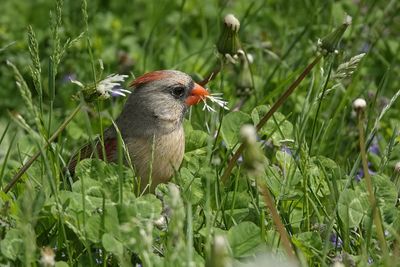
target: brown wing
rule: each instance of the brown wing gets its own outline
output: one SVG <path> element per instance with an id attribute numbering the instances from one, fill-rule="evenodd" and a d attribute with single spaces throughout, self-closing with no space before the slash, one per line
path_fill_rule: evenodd
<path id="1" fill-rule="evenodd" d="M 96 153 L 99 159 L 104 159 L 101 145 L 100 140 L 96 140 L 94 145 L 95 149 L 94 151 L 92 144 L 88 144 L 83 147 L 76 153 L 74 155 L 71 159 L 68 165 L 68 170 L 72 176 L 75 172 L 75 168 L 79 161 L 88 158 L 96 157 Z M 116 157 L 117 147 L 117 139 L 115 138 L 109 138 L 104 141 L 104 145 L 106 157 L 107 162 L 108 161 L 114 161 Z"/>

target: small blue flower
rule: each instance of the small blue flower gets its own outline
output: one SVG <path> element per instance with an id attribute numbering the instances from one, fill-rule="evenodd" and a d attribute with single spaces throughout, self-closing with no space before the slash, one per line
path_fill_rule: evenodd
<path id="1" fill-rule="evenodd" d="M 361 180 L 364 176 L 364 172 L 363 168 L 360 168 L 355 177 L 355 180 L 358 182 L 362 181 Z M 368 169 L 368 170 L 368 171 L 370 175 L 374 175 L 377 173 L 369 168 Z M 371 166 L 371 164 L 372 163 L 368 162 L 368 167 Z"/>
<path id="2" fill-rule="evenodd" d="M 64 75 L 62 79 L 62 83 L 64 84 L 66 83 L 70 83 L 71 80 L 76 80 L 77 78 L 76 74 L 74 73 L 68 73 Z"/>
<path id="3" fill-rule="evenodd" d="M 330 237 L 330 240 L 333 245 L 337 248 L 341 248 L 343 244 L 343 242 L 339 236 L 338 237 L 337 233 L 332 233 Z"/>
<path id="4" fill-rule="evenodd" d="M 292 152 L 290 148 L 284 145 L 281 147 L 281 151 L 286 153 L 290 155 L 292 155 Z"/>
<path id="5" fill-rule="evenodd" d="M 377 138 L 374 138 L 371 145 L 368 150 L 371 153 L 377 155 L 379 155 L 380 151 L 380 150 Z"/>

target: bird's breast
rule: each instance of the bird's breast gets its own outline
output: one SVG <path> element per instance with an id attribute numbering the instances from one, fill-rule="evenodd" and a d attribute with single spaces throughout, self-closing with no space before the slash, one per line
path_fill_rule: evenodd
<path id="1" fill-rule="evenodd" d="M 185 140 L 183 127 L 180 127 L 175 130 L 167 134 L 145 138 L 143 137 L 128 137 L 125 141 L 132 161 L 136 171 L 140 179 L 140 186 L 142 191 L 146 189 L 146 186 L 150 183 L 150 191 L 153 191 L 158 184 L 168 182 L 179 167 L 183 159 Z"/>

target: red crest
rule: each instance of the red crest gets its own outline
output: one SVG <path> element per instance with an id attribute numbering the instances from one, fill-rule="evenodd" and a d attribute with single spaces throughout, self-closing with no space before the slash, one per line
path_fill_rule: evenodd
<path id="1" fill-rule="evenodd" d="M 155 71 L 147 73 L 139 77 L 133 81 L 130 85 L 130 87 L 138 87 L 151 81 L 159 80 L 166 77 L 167 75 L 164 71 L 160 70 L 162 71 Z"/>

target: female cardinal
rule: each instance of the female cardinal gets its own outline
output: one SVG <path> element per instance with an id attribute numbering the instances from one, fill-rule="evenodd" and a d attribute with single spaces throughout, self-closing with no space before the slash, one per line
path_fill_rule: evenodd
<path id="1" fill-rule="evenodd" d="M 183 159 L 185 140 L 182 122 L 185 113 L 189 106 L 196 104 L 209 94 L 207 90 L 193 81 L 190 76 L 182 72 L 174 70 L 161 70 L 148 73 L 138 78 L 131 83 L 133 90 L 116 122 L 131 159 L 140 182 L 141 193 L 148 190 L 153 191 L 158 184 L 168 182 L 174 173 L 179 167 Z M 116 161 L 118 156 L 117 149 L 117 134 L 114 127 L 109 127 L 104 134 L 104 146 L 107 161 Z M 86 145 L 79 153 L 79 159 L 87 158 L 93 155 L 92 146 Z M 70 163 L 68 167 L 72 174 L 77 164 L 78 156 L 76 155 Z M 99 158 L 103 158 L 101 145 L 97 144 L 96 150 Z"/>

